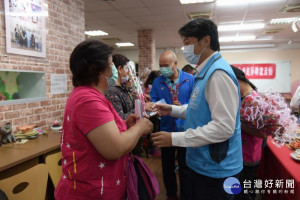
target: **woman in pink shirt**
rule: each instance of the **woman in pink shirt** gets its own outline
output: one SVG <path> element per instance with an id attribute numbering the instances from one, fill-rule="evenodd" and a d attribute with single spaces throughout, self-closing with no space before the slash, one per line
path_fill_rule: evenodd
<path id="1" fill-rule="evenodd" d="M 66 104 L 64 115 L 63 129 L 61 139 L 62 163 L 62 175 L 58 185 L 55 191 L 55 196 L 56 200 L 65 199 L 70 199 L 74 200 L 79 199 L 95 200 L 104 199 L 114 200 L 125 199 L 126 179 L 125 168 L 128 154 L 135 146 L 141 136 L 150 133 L 153 127 L 152 123 L 146 118 L 141 119 L 136 123 L 136 115 L 129 116 L 127 120 L 123 121 L 114 109 L 111 103 L 105 98 L 104 94 L 110 85 L 113 65 L 111 48 L 99 41 L 93 40 L 81 42 L 73 51 L 70 58 L 70 69 L 73 75 L 72 80 L 74 88 Z"/>
<path id="2" fill-rule="evenodd" d="M 242 186 L 244 181 L 251 181 L 251 187 L 247 190 L 253 190 L 253 194 L 243 194 L 243 189 L 240 194 L 235 196 L 235 200 L 241 199 L 242 200 L 249 200 L 255 198 L 255 190 L 253 187 L 253 183 L 256 178 L 256 172 L 261 158 L 262 142 L 263 141 L 262 136 L 257 129 L 249 128 L 246 123 L 241 122 L 242 140 L 243 162 L 243 169 L 240 176 L 239 180 Z M 255 97 L 261 95 L 255 90 L 257 90 L 256 86 L 249 81 L 246 77 L 243 71 L 238 68 L 231 66 L 238 80 L 242 99 L 241 100 L 241 115 L 242 117 L 244 108 L 254 101 Z"/>

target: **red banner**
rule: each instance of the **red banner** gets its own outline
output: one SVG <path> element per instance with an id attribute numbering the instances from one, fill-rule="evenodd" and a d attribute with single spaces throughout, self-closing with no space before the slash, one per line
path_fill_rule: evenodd
<path id="1" fill-rule="evenodd" d="M 276 64 L 272 63 L 265 63 L 261 64 L 231 64 L 234 66 L 242 70 L 245 74 L 248 79 L 274 79 L 276 76 Z"/>

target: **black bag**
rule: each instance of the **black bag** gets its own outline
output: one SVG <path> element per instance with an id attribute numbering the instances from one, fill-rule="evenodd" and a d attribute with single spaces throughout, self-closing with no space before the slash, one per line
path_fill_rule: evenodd
<path id="1" fill-rule="evenodd" d="M 8 199 L 5 193 L 0 189 L 0 200 L 8 200 Z"/>

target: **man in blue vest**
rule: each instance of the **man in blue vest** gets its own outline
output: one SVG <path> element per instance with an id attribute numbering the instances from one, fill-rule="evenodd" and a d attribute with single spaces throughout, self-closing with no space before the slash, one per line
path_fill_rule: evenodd
<path id="1" fill-rule="evenodd" d="M 174 52 L 170 51 L 166 51 L 161 54 L 159 61 L 160 71 L 162 75 L 158 77 L 154 80 L 150 94 L 152 102 L 156 102 L 164 98 L 167 104 L 180 105 L 188 104 L 194 82 L 194 77 L 191 75 L 182 71 L 177 68 L 177 58 Z M 186 152 L 186 148 L 182 147 L 167 147 L 161 149 L 163 178 L 168 200 L 173 200 L 177 199 L 177 184 L 175 172 L 175 154 L 177 150 L 177 157 L 179 169 L 180 189 L 180 199 L 184 200 L 187 199 L 187 168 L 185 160 Z M 178 132 L 184 130 L 184 120 L 174 118 L 169 116 L 161 117 L 160 131 Z"/>
<path id="2" fill-rule="evenodd" d="M 184 43 L 184 48 L 183 53 L 185 58 L 189 63 L 197 65 L 194 86 L 188 106 L 179 106 L 163 104 L 157 105 L 158 111 L 161 116 L 169 115 L 175 117 L 179 117 L 186 120 L 185 127 L 183 132 L 157 132 L 152 135 L 153 144 L 158 147 L 163 147 L 176 146 L 187 147 L 186 162 L 189 169 L 188 176 L 189 190 L 190 188 L 188 200 L 205 200 L 209 199 L 218 200 L 233 199 L 234 195 L 241 192 L 241 186 L 238 180 L 237 180 L 242 169 L 243 163 L 241 141 L 240 118 L 240 95 L 238 82 L 230 66 L 221 56 L 219 52 L 219 44 L 217 27 L 210 19 L 198 18 L 184 25 L 179 31 Z"/>

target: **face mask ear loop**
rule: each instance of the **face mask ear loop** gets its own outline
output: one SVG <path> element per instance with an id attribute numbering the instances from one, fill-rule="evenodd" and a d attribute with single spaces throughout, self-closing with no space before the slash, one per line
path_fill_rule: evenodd
<path id="1" fill-rule="evenodd" d="M 205 47 L 200 53 L 199 55 L 202 55 L 203 51 L 208 47 Z M 199 43 L 204 37 L 196 43 L 198 46 Z"/>
<path id="2" fill-rule="evenodd" d="M 206 48 L 206 47 L 199 53 L 201 54 L 195 54 L 195 52 L 193 52 L 195 56 L 196 55 L 202 55 L 202 53 Z M 194 44 L 194 48 L 195 50 L 195 46 L 199 44 L 199 41 L 200 43 L 202 39 L 200 40 L 199 40 Z"/>
<path id="3" fill-rule="evenodd" d="M 194 45 L 194 46 L 198 45 L 201 40 L 198 40 Z"/>
<path id="4" fill-rule="evenodd" d="M 107 77 L 101 73 L 101 77 L 102 75 L 107 81 L 108 77 Z"/>
<path id="5" fill-rule="evenodd" d="M 205 47 L 200 53 L 199 55 L 202 55 L 203 51 L 207 48 Z"/>

